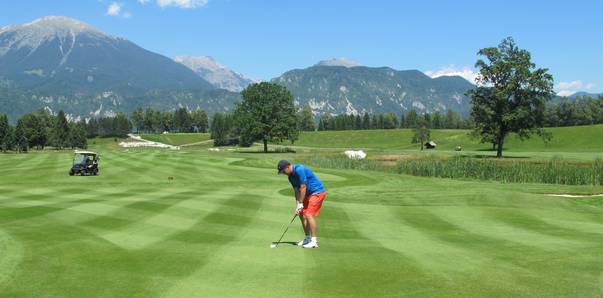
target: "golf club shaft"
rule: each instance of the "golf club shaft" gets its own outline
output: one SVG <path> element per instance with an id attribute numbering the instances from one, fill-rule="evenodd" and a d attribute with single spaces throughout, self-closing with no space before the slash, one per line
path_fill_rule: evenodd
<path id="1" fill-rule="evenodd" d="M 276 246 L 278 246 L 278 245 L 288 230 L 290 226 L 298 215 L 299 214 L 295 214 L 291 221 L 290 222 L 287 226 L 283 233 L 279 239 L 276 243 Z"/>

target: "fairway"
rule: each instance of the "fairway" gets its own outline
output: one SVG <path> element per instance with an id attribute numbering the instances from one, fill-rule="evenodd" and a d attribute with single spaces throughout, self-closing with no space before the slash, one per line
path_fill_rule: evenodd
<path id="1" fill-rule="evenodd" d="M 48 152 L 17 155 L 0 153 L 0 296 L 89 297 L 162 297 L 227 296 L 263 297 L 282 296 L 495 296 L 567 296 L 590 297 L 603 295 L 603 198 L 570 199 L 547 196 L 543 193 L 603 193 L 603 187 L 588 187 L 497 183 L 427 178 L 372 172 L 317 169 L 329 192 L 319 219 L 320 249 L 308 250 L 284 244 L 273 250 L 268 246 L 279 237 L 295 208 L 286 177 L 275 175 L 274 162 L 284 156 L 234 153 L 211 153 L 206 150 L 182 150 L 178 151 L 109 149 L 101 145 L 101 175 L 97 177 L 68 177 L 71 152 Z M 297 221 L 282 241 L 297 241 L 304 237 Z"/>

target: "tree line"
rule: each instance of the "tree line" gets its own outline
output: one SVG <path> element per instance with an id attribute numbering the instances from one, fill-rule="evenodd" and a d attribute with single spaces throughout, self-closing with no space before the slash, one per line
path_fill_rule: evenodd
<path id="1" fill-rule="evenodd" d="M 43 149 L 49 145 L 57 149 L 72 148 L 87 148 L 86 129 L 86 123 L 82 121 L 68 121 L 64 112 L 60 111 L 57 115 L 53 115 L 44 109 L 40 109 L 35 112 L 28 113 L 19 118 L 14 126 L 10 125 L 6 114 L 0 114 L 0 150 L 3 152 L 11 151 L 20 152 L 27 152 L 31 149 Z"/>
<path id="2" fill-rule="evenodd" d="M 196 109 L 190 112 L 185 108 L 177 108 L 174 112 L 168 111 L 157 111 L 150 108 L 144 109 L 140 108 L 132 113 L 131 120 L 136 132 L 151 133 L 158 133 L 169 132 L 184 133 L 199 132 L 203 133 L 207 132 L 209 128 L 208 125 L 209 121 L 207 112 L 201 109 Z"/>
<path id="3" fill-rule="evenodd" d="M 599 95 L 598 98 L 594 98 L 587 96 L 581 96 L 576 98 L 571 101 L 567 98 L 563 98 L 560 102 L 554 103 L 548 106 L 545 115 L 545 125 L 549 127 L 572 126 L 581 125 L 603 124 L 603 96 Z"/>
<path id="4" fill-rule="evenodd" d="M 473 126 L 469 118 L 463 119 L 460 115 L 449 109 L 445 114 L 438 111 L 431 113 L 426 113 L 420 114 L 414 109 L 399 115 L 392 113 L 372 114 L 365 113 L 362 115 L 340 115 L 332 116 L 329 114 L 323 114 L 319 120 L 317 130 L 321 131 L 334 130 L 364 130 L 385 129 L 408 128 L 415 128 L 420 125 L 424 125 L 430 128 L 437 129 L 466 129 Z"/>
<path id="5" fill-rule="evenodd" d="M 0 150 L 3 152 L 11 151 L 20 152 L 27 152 L 32 149 L 42 150 L 46 147 L 52 147 L 59 150 L 69 148 L 73 149 L 78 148 L 83 149 L 87 148 L 87 139 L 97 137 L 124 137 L 132 131 L 132 126 L 127 116 L 123 113 L 119 113 L 111 117 L 101 117 L 89 119 L 87 122 L 83 120 L 75 120 L 69 121 L 65 113 L 60 110 L 55 116 L 44 109 L 40 109 L 36 111 L 28 113 L 20 117 L 14 126 L 9 124 L 6 114 L 0 114 Z"/>

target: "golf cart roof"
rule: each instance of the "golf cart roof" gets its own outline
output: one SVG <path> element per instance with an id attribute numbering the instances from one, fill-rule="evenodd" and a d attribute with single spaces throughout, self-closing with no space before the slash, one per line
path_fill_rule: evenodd
<path id="1" fill-rule="evenodd" d="M 76 154 L 91 155 L 97 155 L 97 153 L 95 152 L 89 151 L 85 151 L 75 150 L 74 154 L 75 153 Z"/>

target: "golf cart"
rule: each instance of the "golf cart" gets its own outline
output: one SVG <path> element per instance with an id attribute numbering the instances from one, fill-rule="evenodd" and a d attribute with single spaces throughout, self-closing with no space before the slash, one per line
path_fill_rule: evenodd
<path id="1" fill-rule="evenodd" d="M 94 175 L 98 175 L 98 164 L 100 157 L 96 152 L 86 151 L 78 151 L 76 150 L 74 154 L 73 162 L 71 170 L 69 172 L 69 176 L 79 175 L 83 176 Z"/>

